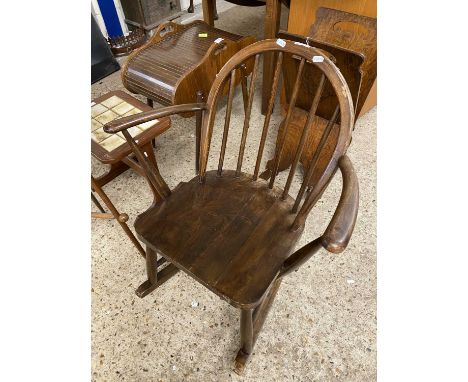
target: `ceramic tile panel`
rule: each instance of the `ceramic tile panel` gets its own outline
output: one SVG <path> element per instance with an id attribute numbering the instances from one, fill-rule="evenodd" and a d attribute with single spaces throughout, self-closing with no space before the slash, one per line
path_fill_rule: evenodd
<path id="1" fill-rule="evenodd" d="M 91 115 L 93 118 L 107 111 L 108 109 L 104 106 L 100 104 L 98 104 L 91 107 Z"/>
<path id="2" fill-rule="evenodd" d="M 99 128 L 101 128 L 104 126 L 101 123 L 94 119 L 91 119 L 91 131 L 93 131 Z"/>
<path id="3" fill-rule="evenodd" d="M 98 143 L 99 143 L 108 138 L 112 135 L 105 132 L 104 133 L 103 127 L 100 128 L 92 132 L 91 135 L 92 139 Z"/>
<path id="4" fill-rule="evenodd" d="M 144 130 L 145 130 L 155 125 L 155 124 L 160 121 L 156 119 L 151 121 L 143 123 L 137 126 L 141 129 Z"/>
<path id="5" fill-rule="evenodd" d="M 123 102 L 118 105 L 112 108 L 112 110 L 120 115 L 123 115 L 128 112 L 134 108 L 133 105 L 130 104 L 126 102 Z"/>
<path id="6" fill-rule="evenodd" d="M 132 127 L 127 129 L 127 130 L 130 134 L 133 138 L 134 137 L 142 133 L 142 130 L 140 129 L 136 126 Z M 120 131 L 117 135 L 124 139 L 125 139 L 122 133 Z"/>
<path id="7" fill-rule="evenodd" d="M 111 135 L 110 137 L 106 139 L 99 143 L 104 149 L 108 151 L 112 151 L 118 147 L 125 143 L 125 140 L 117 135 Z"/>
<path id="8" fill-rule="evenodd" d="M 96 117 L 96 121 L 97 119 L 100 123 L 105 124 L 119 117 L 120 116 L 111 110 L 109 110 L 105 112 Z"/>
<path id="9" fill-rule="evenodd" d="M 124 116 L 128 116 L 140 113 L 141 111 L 141 110 L 137 108 L 133 108 L 133 109 L 125 113 Z"/>
<path id="10" fill-rule="evenodd" d="M 102 102 L 101 103 L 101 104 L 110 109 L 124 102 L 124 100 L 114 95 L 114 96 L 111 97 Z"/>

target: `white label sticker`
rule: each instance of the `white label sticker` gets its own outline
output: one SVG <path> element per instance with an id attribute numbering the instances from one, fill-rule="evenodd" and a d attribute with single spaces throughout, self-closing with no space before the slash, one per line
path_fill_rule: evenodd
<path id="1" fill-rule="evenodd" d="M 313 56 L 312 61 L 313 62 L 322 62 L 324 61 L 324 57 L 322 56 Z"/>
<path id="2" fill-rule="evenodd" d="M 285 47 L 286 43 L 285 41 L 281 39 L 277 39 L 276 43 L 278 43 L 276 44 L 282 47 Z"/>
<path id="3" fill-rule="evenodd" d="M 303 46 L 309 48 L 310 48 L 310 46 L 304 43 L 298 42 L 294 42 L 295 45 L 298 45 Z"/>
<path id="4" fill-rule="evenodd" d="M 217 39 L 213 41 L 218 44 L 224 40 L 223 38 L 217 38 Z"/>

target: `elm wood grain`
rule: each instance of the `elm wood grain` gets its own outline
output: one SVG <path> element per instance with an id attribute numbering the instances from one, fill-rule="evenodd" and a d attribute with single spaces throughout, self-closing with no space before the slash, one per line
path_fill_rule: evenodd
<path id="1" fill-rule="evenodd" d="M 269 190 L 266 181 L 252 182 L 250 176 L 242 174 L 237 177 L 234 171 L 224 170 L 221 178 L 213 171 L 208 173 L 205 182 L 200 184 L 197 177 L 181 186 L 176 193 L 157 205 L 157 211 L 151 209 L 140 215 L 135 222 L 135 229 L 140 239 L 148 246 L 155 248 L 159 254 L 180 268 L 221 297 L 237 307 L 242 308 L 256 307 L 303 230 L 292 231 L 288 230 L 294 219 L 290 212 L 294 201 L 291 197 L 284 201 L 280 200 L 281 190 L 277 189 Z M 257 266 L 262 266 L 262 272 L 258 271 Z"/>
<path id="2" fill-rule="evenodd" d="M 104 131 L 111 133 L 122 131 L 138 158 L 145 160 L 140 148 L 125 130 L 141 121 L 180 112 L 204 110 L 200 147 L 200 172 L 198 176 L 180 184 L 173 190 L 165 194 L 135 220 L 135 229 L 138 236 L 147 246 L 148 250 L 165 258 L 173 269 L 180 269 L 241 311 L 241 345 L 235 363 L 237 372 L 241 372 L 252 353 L 255 342 L 283 277 L 296 269 L 322 247 L 338 253 L 347 246 L 356 220 L 358 201 L 358 185 L 351 165 L 345 154 L 351 139 L 354 116 L 351 94 L 342 75 L 332 61 L 316 48 L 298 45 L 286 40 L 283 47 L 274 40 L 266 40 L 246 47 L 231 58 L 220 71 L 213 84 L 205 104 L 192 104 L 164 108 L 114 121 L 104 127 Z M 266 53 L 278 55 L 278 62 L 284 54 L 294 54 L 305 60 L 313 56 L 320 56 L 324 59 L 313 63 L 335 90 L 339 105 L 340 123 L 324 128 L 327 141 L 335 133 L 332 144 L 318 143 L 314 161 L 319 164 L 323 157 L 327 158 L 320 172 L 313 165 L 315 180 L 300 207 L 294 210 L 297 199 L 285 194 L 282 188 L 239 169 L 223 169 L 224 149 L 220 154 L 220 159 L 213 169 L 207 169 L 211 141 L 218 101 L 228 87 L 228 103 L 225 120 L 229 120 L 232 107 L 232 86 L 228 83 L 236 77 L 239 66 L 254 58 L 258 64 L 258 57 Z M 344 178 L 342 196 L 332 219 L 324 234 L 297 251 L 292 252 L 303 231 L 305 220 L 338 169 L 342 171 Z M 156 258 L 148 261 L 148 278 L 138 290 L 138 295 L 145 295 L 156 288 L 161 280 L 154 270 Z M 148 160 L 144 167 L 149 181 L 157 190 L 161 187 Z M 222 140 L 225 141 L 230 128 L 229 123 L 225 123 Z M 248 107 L 245 119 L 249 120 L 251 111 Z"/>

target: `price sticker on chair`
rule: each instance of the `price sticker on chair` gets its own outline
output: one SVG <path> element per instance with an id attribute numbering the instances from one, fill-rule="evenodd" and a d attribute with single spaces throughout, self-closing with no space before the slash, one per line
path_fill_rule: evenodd
<path id="1" fill-rule="evenodd" d="M 286 41 L 282 39 L 277 39 L 276 42 L 276 44 L 284 48 L 286 44 Z"/>
<path id="2" fill-rule="evenodd" d="M 316 63 L 318 62 L 322 62 L 324 61 L 324 57 L 319 55 L 317 56 L 313 56 L 312 58 L 312 62 Z"/>

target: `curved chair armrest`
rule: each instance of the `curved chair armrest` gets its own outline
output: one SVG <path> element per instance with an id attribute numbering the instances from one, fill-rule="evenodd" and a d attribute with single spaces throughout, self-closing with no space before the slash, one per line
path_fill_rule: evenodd
<path id="1" fill-rule="evenodd" d="M 345 154 L 339 161 L 339 167 L 342 174 L 343 182 L 343 186 L 340 200 L 334 214 L 323 235 L 304 246 L 295 252 L 286 259 L 283 265 L 278 277 L 281 277 L 297 269 L 308 260 L 323 247 L 328 251 L 334 253 L 340 253 L 345 249 L 349 242 L 356 222 L 359 204 L 359 193 L 358 180 L 351 162 Z"/>
<path id="2" fill-rule="evenodd" d="M 204 103 L 194 103 L 190 104 L 185 104 L 166 107 L 136 114 L 114 120 L 104 125 L 104 132 L 113 134 L 137 125 L 159 118 L 175 114 L 205 110 L 208 106 Z"/>
<path id="3" fill-rule="evenodd" d="M 351 237 L 356 222 L 359 204 L 359 191 L 358 180 L 351 161 L 345 154 L 339 161 L 339 167 L 342 174 L 343 182 L 343 187 L 340 200 L 333 216 L 322 237 L 322 246 L 328 251 L 334 253 L 341 253 L 347 246 Z"/>

